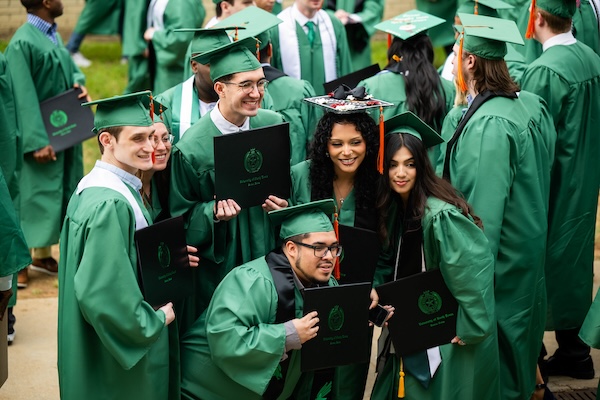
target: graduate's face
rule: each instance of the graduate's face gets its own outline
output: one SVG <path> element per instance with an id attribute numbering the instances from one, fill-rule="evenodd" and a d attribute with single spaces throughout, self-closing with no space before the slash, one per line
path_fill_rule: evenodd
<path id="1" fill-rule="evenodd" d="M 328 142 L 327 147 L 329 156 L 334 166 L 334 171 L 336 176 L 347 175 L 354 175 L 366 156 L 366 143 L 360 131 L 357 130 L 355 125 L 351 124 L 343 124 L 335 123 L 332 130 L 331 137 Z"/>
<path id="2" fill-rule="evenodd" d="M 308 13 L 312 14 L 315 13 L 322 8 L 323 2 L 323 0 L 296 0 L 296 4 L 300 12 L 306 15 Z"/>
<path id="3" fill-rule="evenodd" d="M 271 12 L 272 12 L 275 2 L 275 0 L 255 0 L 255 2 L 256 6 L 266 11 Z"/>
<path id="4" fill-rule="evenodd" d="M 249 6 L 255 5 L 254 0 L 234 0 L 233 4 L 229 4 L 228 2 L 222 2 L 222 14 L 221 19 L 227 18 L 227 17 L 232 15 L 240 11 Z"/>
<path id="5" fill-rule="evenodd" d="M 202 64 L 192 60 L 191 63 L 191 69 L 195 76 L 194 82 L 197 89 L 202 96 L 206 96 L 208 98 L 202 98 L 200 99 L 206 102 L 213 101 L 217 101 L 218 97 L 214 89 L 213 83 L 210 77 L 210 66 Z"/>
<path id="6" fill-rule="evenodd" d="M 104 147 L 104 153 L 101 160 L 112 164 L 134 175 L 139 170 L 146 171 L 152 168 L 152 155 L 156 143 L 154 135 L 155 130 L 154 126 L 147 127 L 129 126 L 124 126 L 117 138 L 107 132 L 101 132 L 100 140 Z"/>
<path id="7" fill-rule="evenodd" d="M 324 284 L 328 282 L 333 271 L 335 259 L 329 250 L 323 257 L 316 257 L 313 249 L 298 245 L 292 243 L 292 247 L 291 251 L 295 259 L 293 266 L 295 272 L 302 283 L 306 286 L 310 286 L 314 284 Z M 328 232 L 320 232 L 310 233 L 308 237 L 302 239 L 302 243 L 315 246 L 328 246 L 337 245 L 338 241 L 333 231 Z"/>
<path id="8" fill-rule="evenodd" d="M 240 126 L 247 117 L 255 116 L 258 112 L 262 100 L 264 96 L 264 91 L 259 91 L 257 83 L 265 78 L 262 67 L 257 70 L 237 73 L 233 75 L 229 83 L 219 82 L 215 83 L 215 89 L 220 98 L 219 109 L 225 118 L 230 122 Z M 245 93 L 237 84 L 252 83 L 253 85 L 251 92 Z"/>
<path id="9" fill-rule="evenodd" d="M 43 4 L 46 6 L 52 18 L 56 18 L 62 15 L 63 13 L 64 6 L 63 5 L 62 0 L 44 0 Z"/>
<path id="10" fill-rule="evenodd" d="M 157 143 L 154 154 L 154 163 L 152 169 L 154 171 L 161 171 L 165 169 L 171 153 L 172 148 L 171 137 L 164 123 L 159 122 L 154 124 L 155 131 L 154 135 L 157 140 Z"/>
<path id="11" fill-rule="evenodd" d="M 403 146 L 395 153 L 390 162 L 389 171 L 389 183 L 392 190 L 399 194 L 405 205 L 407 203 L 410 193 L 414 187 L 417 176 L 416 166 L 413 154 L 409 151 L 407 147 Z"/>

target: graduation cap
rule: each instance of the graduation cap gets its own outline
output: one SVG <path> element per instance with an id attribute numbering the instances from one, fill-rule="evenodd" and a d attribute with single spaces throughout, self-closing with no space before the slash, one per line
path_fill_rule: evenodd
<path id="1" fill-rule="evenodd" d="M 572 18 L 575 13 L 577 7 L 576 0 L 531 0 L 530 13 L 526 34 L 526 38 L 530 40 L 533 36 L 535 16 L 538 8 L 544 10 L 553 15 L 564 18 Z"/>
<path id="2" fill-rule="evenodd" d="M 411 10 L 382 22 L 374 26 L 375 29 L 388 33 L 388 49 L 391 45 L 393 35 L 404 40 L 409 39 L 414 36 L 444 23 L 444 19 L 435 16 L 418 10 Z"/>
<path id="3" fill-rule="evenodd" d="M 97 105 L 96 113 L 94 119 L 94 127 L 93 131 L 97 133 L 103 129 L 111 127 L 124 126 L 142 126 L 147 127 L 153 125 L 155 104 L 164 111 L 166 108 L 153 100 L 151 91 L 143 91 L 89 102 L 83 103 L 82 106 L 88 106 Z"/>
<path id="4" fill-rule="evenodd" d="M 390 118 L 385 121 L 385 134 L 394 134 L 405 133 L 413 135 L 423 142 L 425 148 L 429 148 L 441 143 L 445 142 L 439 134 L 416 115 L 409 111 L 407 111 Z"/>
<path id="5" fill-rule="evenodd" d="M 269 30 L 283 22 L 283 21 L 273 14 L 255 6 L 249 6 L 238 12 L 237 12 L 226 18 L 214 26 L 216 28 L 235 27 L 242 28 L 238 34 L 240 40 L 252 37 L 259 39 L 256 43 L 257 50 L 261 50 L 269 44 L 270 40 L 270 35 Z M 257 52 L 257 58 L 259 58 L 258 51 Z"/>
<path id="6" fill-rule="evenodd" d="M 223 47 L 232 43 L 233 39 L 228 34 L 229 28 L 216 28 L 183 28 L 175 29 L 174 32 L 195 32 L 190 46 L 192 59 L 201 54 L 208 51 Z"/>
<path id="7" fill-rule="evenodd" d="M 507 52 L 506 42 L 522 45 L 524 44 L 522 37 L 514 21 L 491 17 L 459 13 L 458 15 L 463 25 L 455 28 L 461 33 L 457 42 L 459 49 L 457 56 L 458 65 L 457 68 L 457 83 L 461 91 L 466 91 L 467 87 L 462 70 L 462 54 L 464 50 L 482 58 L 492 60 L 499 60 L 503 59 Z"/>
<path id="8" fill-rule="evenodd" d="M 493 17 L 499 17 L 497 10 L 510 9 L 514 8 L 512 5 L 501 0 L 468 0 L 459 6 L 456 13 L 458 16 L 458 13 L 462 13 L 486 16 Z"/>

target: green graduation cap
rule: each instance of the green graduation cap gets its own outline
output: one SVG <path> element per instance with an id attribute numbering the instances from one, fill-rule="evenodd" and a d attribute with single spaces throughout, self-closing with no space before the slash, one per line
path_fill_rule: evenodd
<path id="1" fill-rule="evenodd" d="M 441 143 L 445 142 L 439 134 L 416 115 L 409 111 L 407 111 L 389 118 L 385 122 L 385 134 L 402 133 L 407 133 L 416 137 L 422 141 L 426 148 L 429 148 Z"/>
<path id="2" fill-rule="evenodd" d="M 231 44 L 233 40 L 228 34 L 229 29 L 225 28 L 180 28 L 173 31 L 176 32 L 194 32 L 194 36 L 191 42 L 190 48 L 192 57 L 195 57 L 205 52 L 225 47 Z"/>
<path id="3" fill-rule="evenodd" d="M 280 233 L 279 235 L 281 239 L 286 239 L 298 235 L 316 232 L 330 232 L 335 230 L 329 217 L 335 212 L 335 204 L 332 198 L 324 200 L 316 201 L 272 211 L 268 213 L 272 223 L 275 226 L 281 225 Z"/>
<path id="4" fill-rule="evenodd" d="M 264 48 L 270 41 L 270 37 L 269 30 L 274 27 L 283 22 L 283 21 L 276 16 L 256 6 L 249 6 L 240 11 L 233 14 L 215 25 L 214 28 L 225 28 L 231 30 L 231 27 L 246 28 L 238 32 L 238 38 L 241 40 L 252 37 L 257 38 L 260 43 L 260 49 Z M 233 33 L 230 30 L 230 37 Z"/>
<path id="5" fill-rule="evenodd" d="M 575 13 L 576 9 L 576 0 L 535 0 L 535 6 L 548 12 L 553 15 L 565 18 L 572 18 Z"/>
<path id="6" fill-rule="evenodd" d="M 97 133 L 103 129 L 111 127 L 124 126 L 143 126 L 145 127 L 153 125 L 153 119 L 154 109 L 157 103 L 153 101 L 151 91 L 140 92 L 117 96 L 109 98 L 83 103 L 82 106 L 88 106 L 97 105 L 96 113 L 94 119 L 94 127 L 93 131 Z"/>
<path id="7" fill-rule="evenodd" d="M 375 25 L 374 28 L 406 40 L 418 34 L 441 24 L 446 20 L 418 10 L 411 10 Z"/>
<path id="8" fill-rule="evenodd" d="M 499 17 L 497 10 L 508 9 L 515 8 L 511 5 L 501 0 L 468 0 L 459 6 L 457 10 L 456 14 L 461 13 L 472 14 L 484 16 L 495 17 Z"/>
<path id="9" fill-rule="evenodd" d="M 483 58 L 493 60 L 498 60 L 503 59 L 507 52 L 506 42 L 521 45 L 525 43 L 514 21 L 497 18 L 461 13 L 457 14 L 462 21 L 462 30 L 463 38 L 459 37 L 457 43 L 460 47 L 461 40 L 463 50 Z M 461 27 L 457 26 L 458 30 Z"/>

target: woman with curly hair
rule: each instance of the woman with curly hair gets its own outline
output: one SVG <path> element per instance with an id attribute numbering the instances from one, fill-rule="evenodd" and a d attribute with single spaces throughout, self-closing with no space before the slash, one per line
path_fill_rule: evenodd
<path id="1" fill-rule="evenodd" d="M 473 213 L 471 207 L 448 182 L 436 176 L 427 154 L 427 148 L 442 142 L 442 138 L 414 114 L 406 112 L 386 121 L 384 172 L 377 191 L 377 208 L 379 212 L 379 230 L 385 240 L 374 282 L 375 290 L 381 284 L 419 273 L 425 270 L 440 269 L 445 282 L 458 304 L 456 335 L 449 343 L 413 354 L 396 354 L 386 326 L 379 341 L 380 366 L 371 398 L 377 400 L 398 398 L 402 391 L 406 400 L 413 399 L 499 399 L 499 382 L 498 377 L 499 361 L 494 304 L 494 260 L 479 219 Z M 390 300 L 382 297 L 381 302 L 387 304 Z M 390 304 L 398 310 L 402 304 Z"/>

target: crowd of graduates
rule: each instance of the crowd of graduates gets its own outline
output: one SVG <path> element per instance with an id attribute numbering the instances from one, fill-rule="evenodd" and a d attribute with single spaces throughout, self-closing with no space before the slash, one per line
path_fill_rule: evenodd
<path id="1" fill-rule="evenodd" d="M 90 101 L 77 49 L 92 23 L 81 22 L 67 49 L 56 30 L 55 20 L 63 13 L 61 0 L 20 0 L 27 11 L 27 22 L 16 31 L 0 61 L 0 138 L 7 151 L 0 163 L 0 210 L 4 215 L 0 272 L 0 312 L 15 303 L 12 287 L 27 285 L 22 275 L 28 266 L 59 276 L 58 369 L 61 398 L 178 399 L 363 399 L 370 364 L 345 365 L 321 371 L 300 372 L 301 345 L 318 335 L 319 315 L 302 311 L 304 287 L 337 285 L 340 274 L 338 224 L 375 231 L 381 246 L 370 297 L 372 309 L 379 302 L 378 285 L 437 268 L 459 305 L 455 338 L 449 343 L 414 354 L 397 354 L 385 325 L 379 338 L 372 399 L 553 399 L 546 383 L 550 376 L 595 377 L 589 347 L 600 347 L 600 300 L 592 301 L 594 242 L 600 171 L 600 74 L 599 3 L 595 0 L 499 0 L 417 1 L 417 8 L 382 22 L 384 0 L 296 0 L 287 8 L 277 1 L 214 0 L 217 15 L 202 29 L 206 11 L 198 0 L 164 0 L 115 2 L 123 17 L 123 53 L 128 59 L 128 85 L 124 95 Z M 215 137 L 289 122 L 291 197 L 268 196 L 261 205 L 243 208 L 235 199 L 215 199 Z M 190 264 L 194 269 L 194 295 L 155 309 L 145 301 L 138 283 L 135 231 L 162 220 L 183 215 Z M 57 153 L 51 147 L 37 103 L 74 87 L 80 88 L 84 106 L 97 106 L 93 124 L 102 156 L 88 175 L 83 176 L 81 144 Z M 339 110 L 312 105 L 303 99 L 328 95 L 324 83 L 359 75 L 359 91 L 347 86 L 335 91 L 343 101 L 367 97 L 371 105 L 389 102 L 390 106 Z M 371 64 L 371 37 L 377 30 L 388 35 L 387 65 L 372 77 L 361 72 Z M 546 358 L 543 331 L 555 331 L 559 350 Z M 448 57 L 438 71 L 432 63 L 435 47 L 444 47 Z M 48 251 L 60 239 L 60 263 Z M 82 16 L 98 18 L 99 12 L 86 12 Z M 381 304 L 393 314 L 395 305 Z M 9 326 L 15 322 L 9 307 Z"/>

